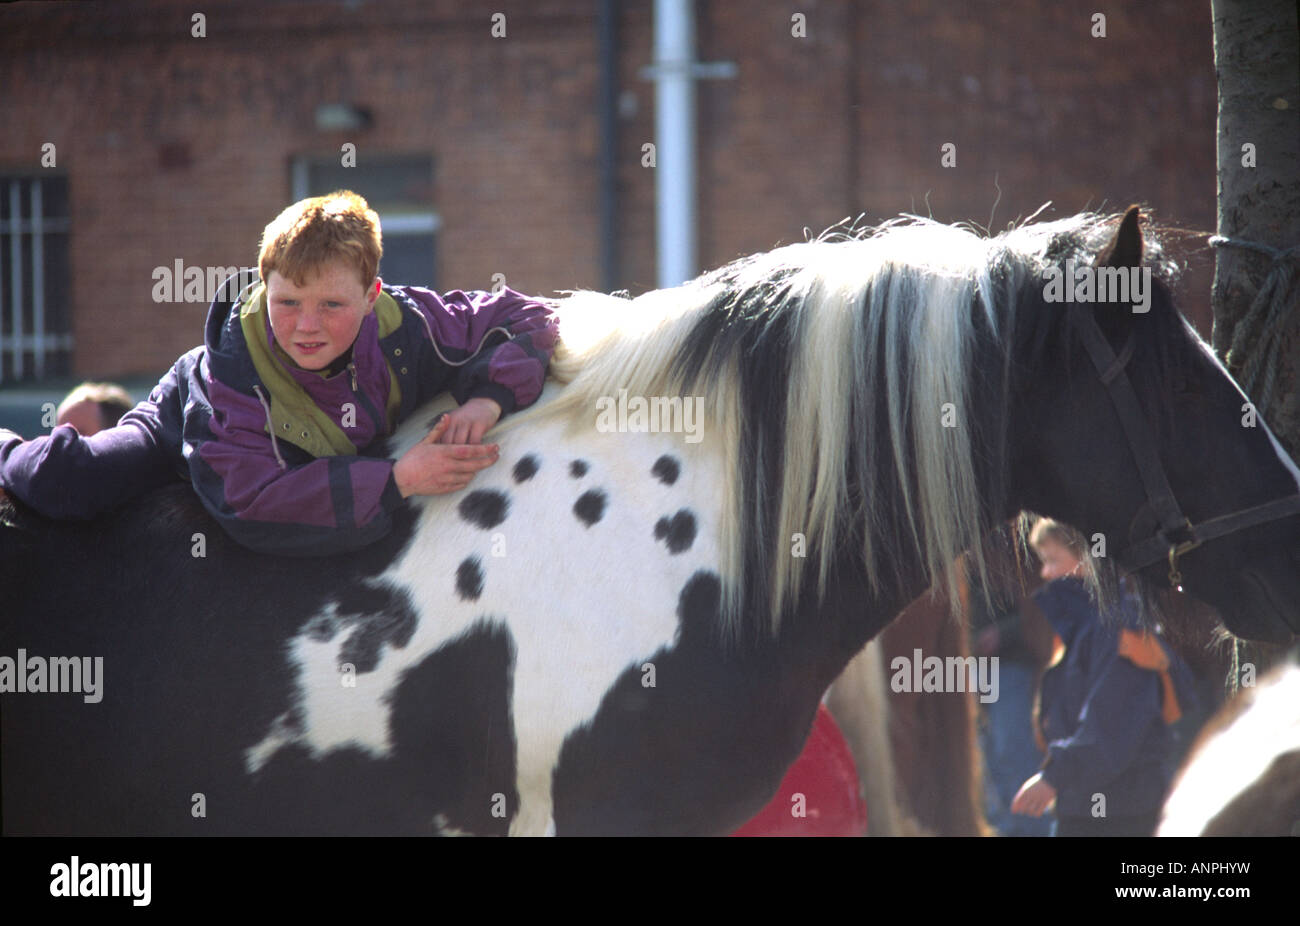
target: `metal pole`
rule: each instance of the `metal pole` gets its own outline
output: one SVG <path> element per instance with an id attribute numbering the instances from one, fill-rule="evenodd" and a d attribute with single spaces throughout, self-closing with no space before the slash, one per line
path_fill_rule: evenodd
<path id="1" fill-rule="evenodd" d="M 10 184 L 10 213 L 9 217 L 10 235 L 11 276 L 12 328 L 11 333 L 13 341 L 11 354 L 13 361 L 15 379 L 23 376 L 23 278 L 21 256 L 21 234 L 22 230 L 21 209 L 21 180 L 13 179 Z"/>
<path id="2" fill-rule="evenodd" d="M 32 181 L 30 197 L 31 211 L 30 228 L 31 232 L 33 331 L 33 347 L 36 378 L 40 379 L 44 376 L 47 345 L 45 319 L 43 249 L 43 205 L 41 180 L 37 179 Z"/>
<path id="3" fill-rule="evenodd" d="M 656 0 L 654 32 L 656 83 L 655 141 L 656 151 L 656 237 L 658 285 L 662 288 L 679 284 L 696 276 L 695 104 L 694 91 L 694 10 L 692 0 Z"/>
<path id="4" fill-rule="evenodd" d="M 600 219 L 599 223 L 601 280 L 604 291 L 610 292 L 618 287 L 617 195 L 618 67 L 617 28 L 619 12 L 619 0 L 600 0 L 598 21 L 598 34 L 601 68 L 599 95 L 600 133 Z"/>

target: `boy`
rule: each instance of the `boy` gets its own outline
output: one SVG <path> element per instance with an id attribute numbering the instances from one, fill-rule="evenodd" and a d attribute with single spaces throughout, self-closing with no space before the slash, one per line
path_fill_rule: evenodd
<path id="1" fill-rule="evenodd" d="M 1173 739 L 1169 727 L 1181 714 L 1179 699 L 1190 697 L 1188 669 L 1156 635 L 1138 628 L 1136 600 L 1125 593 L 1115 620 L 1102 619 L 1083 580 L 1088 566 L 1083 537 L 1064 525 L 1044 518 L 1034 525 L 1030 540 L 1042 563 L 1041 577 L 1048 582 L 1033 594 L 1063 644 L 1041 680 L 1039 726 L 1048 753 L 1040 771 L 1024 782 L 1012 803 L 1011 812 L 1039 816 L 1056 802 L 1056 835 L 1109 836 L 1152 835 L 1171 776 Z M 1174 676 L 1183 682 L 1176 690 Z"/>
<path id="2" fill-rule="evenodd" d="M 558 332 L 550 307 L 513 291 L 436 294 L 424 288 L 385 286 L 377 274 L 382 249 L 378 216 L 350 190 L 297 202 L 283 211 L 264 231 L 259 257 L 259 279 L 231 302 L 218 295 L 209 309 L 204 345 L 182 356 L 144 401 L 125 415 L 119 426 L 82 439 L 71 427 L 56 427 L 49 435 L 26 442 L 0 431 L 0 487 L 51 518 L 88 518 L 179 476 L 192 483 L 206 508 L 235 540 L 257 551 L 296 555 L 322 555 L 355 550 L 385 535 L 406 496 L 457 491 L 496 459 L 500 448 L 480 441 L 502 414 L 528 406 L 539 396 Z M 437 393 L 449 390 L 460 404 L 396 463 L 376 455 L 381 439 Z"/>

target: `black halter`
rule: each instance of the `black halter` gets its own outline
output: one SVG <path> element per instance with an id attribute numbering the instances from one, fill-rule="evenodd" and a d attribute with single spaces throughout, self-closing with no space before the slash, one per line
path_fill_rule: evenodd
<path id="1" fill-rule="evenodd" d="M 1116 408 L 1139 471 L 1147 498 L 1147 505 L 1158 521 L 1155 535 L 1134 543 L 1115 557 L 1127 572 L 1132 573 L 1167 558 L 1171 587 L 1180 587 L 1182 579 L 1178 566 L 1179 557 L 1209 541 L 1250 527 L 1300 513 L 1300 492 L 1193 524 L 1183 513 L 1167 480 L 1149 424 L 1144 416 L 1125 368 L 1134 351 L 1136 332 L 1131 332 L 1118 357 L 1097 324 L 1092 312 L 1076 303 L 1071 306 L 1071 315 L 1086 348 Z"/>

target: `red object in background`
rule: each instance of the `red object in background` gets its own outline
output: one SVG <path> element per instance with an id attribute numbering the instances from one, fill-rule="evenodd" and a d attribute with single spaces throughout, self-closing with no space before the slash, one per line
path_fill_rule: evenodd
<path id="1" fill-rule="evenodd" d="M 732 835 L 737 836 L 860 836 L 866 833 L 867 809 L 861 796 L 858 775 L 850 750 L 831 714 L 824 705 L 820 705 L 808 740 L 802 752 L 788 771 L 773 799 L 753 818 Z M 804 816 L 795 816 L 797 807 L 793 797 L 802 793 Z"/>

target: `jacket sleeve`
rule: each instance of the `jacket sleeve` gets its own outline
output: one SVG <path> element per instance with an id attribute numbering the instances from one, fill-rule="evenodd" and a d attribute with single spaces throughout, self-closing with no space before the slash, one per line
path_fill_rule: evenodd
<path id="1" fill-rule="evenodd" d="M 1118 654 L 1117 647 L 1111 646 L 1101 657 L 1104 661 L 1080 712 L 1078 725 L 1072 736 L 1049 743 L 1042 776 L 1058 791 L 1103 787 L 1117 777 L 1134 761 L 1153 723 L 1161 723 L 1159 681 L 1155 672 L 1140 668 Z"/>
<path id="2" fill-rule="evenodd" d="M 212 411 L 205 424 L 188 437 L 191 480 L 204 505 L 233 539 L 254 551 L 299 556 L 327 555 L 360 549 L 388 533 L 392 526 L 392 517 L 405 503 L 393 477 L 393 461 L 359 456 L 312 457 L 284 441 L 273 441 L 266 429 L 265 409 L 256 397 L 244 395 L 209 377 L 206 385 Z"/>
<path id="3" fill-rule="evenodd" d="M 408 287 L 407 292 L 417 300 L 430 324 L 431 333 L 442 356 L 453 364 L 450 392 L 460 404 L 474 397 L 488 397 L 498 402 L 504 414 L 529 406 L 540 395 L 559 331 L 552 307 L 541 300 L 530 298 L 506 287 L 497 292 L 466 292 L 454 290 L 439 296 L 426 288 Z"/>
<path id="4" fill-rule="evenodd" d="M 56 426 L 50 434 L 23 441 L 12 432 L 0 432 L 0 486 L 44 516 L 62 520 L 90 519 L 151 489 L 175 481 L 183 470 L 178 444 L 159 421 L 166 405 L 180 406 L 177 397 L 178 369 L 174 365 L 146 399 L 123 416 L 118 425 L 84 437 L 70 425 Z"/>
<path id="5" fill-rule="evenodd" d="M 88 520 L 176 477 L 165 448 L 161 446 L 152 430 L 138 422 L 130 421 L 87 437 L 81 435 L 70 425 L 57 426 L 50 434 L 23 441 L 15 437 L 0 440 L 0 486 L 46 517 L 63 520 Z"/>

